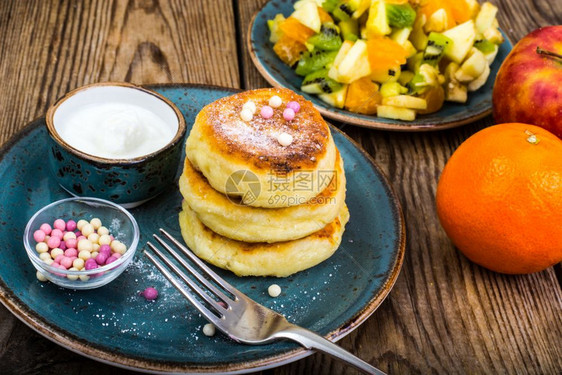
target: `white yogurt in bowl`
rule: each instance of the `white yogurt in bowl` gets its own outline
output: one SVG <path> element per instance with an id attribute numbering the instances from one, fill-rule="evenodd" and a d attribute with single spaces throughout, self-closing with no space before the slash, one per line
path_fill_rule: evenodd
<path id="1" fill-rule="evenodd" d="M 49 166 L 52 176 L 64 190 L 75 196 L 100 198 L 131 208 L 139 205 L 176 185 L 175 179 L 181 165 L 181 158 L 187 127 L 182 113 L 170 100 L 151 90 L 123 82 L 107 82 L 88 85 L 71 91 L 50 107 L 46 116 L 46 125 L 48 133 Z"/>
<path id="2" fill-rule="evenodd" d="M 162 149 L 176 136 L 179 126 L 178 116 L 169 105 L 158 97 L 144 91 L 125 86 L 95 86 L 86 89 L 70 97 L 59 105 L 53 117 L 54 129 L 63 141 L 73 148 L 90 155 L 101 158 L 110 159 L 132 159 L 148 155 Z"/>

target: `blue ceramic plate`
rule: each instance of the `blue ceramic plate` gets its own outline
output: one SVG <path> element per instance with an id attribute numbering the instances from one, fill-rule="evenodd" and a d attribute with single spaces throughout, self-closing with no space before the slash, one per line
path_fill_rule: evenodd
<path id="1" fill-rule="evenodd" d="M 302 77 L 298 76 L 294 71 L 277 57 L 272 49 L 273 45 L 269 40 L 270 33 L 266 21 L 274 18 L 276 14 L 281 13 L 287 17 L 293 12 L 293 1 L 287 0 L 271 0 L 265 4 L 263 8 L 255 14 L 250 24 L 248 34 L 248 47 L 253 63 L 261 74 L 271 85 L 289 88 L 299 93 L 312 102 L 315 106 L 324 116 L 346 123 L 377 129 L 400 131 L 424 131 L 450 128 L 473 122 L 492 113 L 492 91 L 494 81 L 501 64 L 513 47 L 504 34 L 505 42 L 500 46 L 497 57 L 491 66 L 491 73 L 485 85 L 475 92 L 469 93 L 467 104 L 462 104 L 446 102 L 441 110 L 435 113 L 427 115 L 418 115 L 415 121 L 402 121 L 355 113 L 333 107 L 322 101 L 315 95 L 311 95 L 300 91 Z"/>
<path id="2" fill-rule="evenodd" d="M 148 260 L 142 250 L 152 233 L 163 227 L 179 238 L 180 234 L 177 216 L 181 205 L 181 197 L 176 186 L 149 202 L 131 211 L 137 220 L 141 231 L 139 250 L 129 268 L 113 282 L 96 290 L 72 291 L 37 281 L 34 269 L 28 259 L 21 239 L 27 221 L 35 211 L 49 203 L 68 196 L 49 175 L 44 161 L 47 156 L 45 123 L 42 118 L 35 121 L 14 137 L 0 152 L 0 177 L 3 187 L 0 191 L 0 299 L 4 305 L 25 323 L 46 337 L 67 348 L 89 357 L 131 369 L 162 373 L 225 372 L 242 372 L 274 367 L 306 356 L 311 353 L 290 342 L 280 342 L 263 346 L 248 346 L 236 343 L 219 334 L 211 338 L 204 336 L 200 330 L 206 322 L 163 277 Z M 351 215 L 341 246 L 334 256 L 317 266 L 284 279 L 247 277 L 239 278 L 227 271 L 216 270 L 229 282 L 257 301 L 285 315 L 288 320 L 317 332 L 332 340 L 337 340 L 354 329 L 371 315 L 389 292 L 399 273 L 404 253 L 405 240 L 404 223 L 400 207 L 386 179 L 367 154 L 341 132 L 333 129 L 335 141 L 345 162 L 348 193 L 347 202 Z M 235 92 L 229 89 L 204 86 L 170 85 L 152 87 L 174 102 L 185 115 L 188 131 L 202 106 Z M 155 286 L 161 294 L 155 302 L 148 302 L 137 294 L 149 286 Z M 267 294 L 267 287 L 274 282 L 282 286 L 282 295 L 274 299 Z"/>

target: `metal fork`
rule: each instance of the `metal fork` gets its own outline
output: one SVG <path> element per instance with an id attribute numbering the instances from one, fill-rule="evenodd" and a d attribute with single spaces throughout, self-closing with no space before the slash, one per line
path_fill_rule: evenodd
<path id="1" fill-rule="evenodd" d="M 319 335 L 311 331 L 288 322 L 282 315 L 257 303 L 232 286 L 214 272 L 189 250 L 164 230 L 160 228 L 160 232 L 197 266 L 204 274 L 225 290 L 219 289 L 200 273 L 161 238 L 157 234 L 152 235 L 183 268 L 206 288 L 207 292 L 175 264 L 170 261 L 159 249 L 150 242 L 146 243 L 155 255 L 145 250 L 146 255 L 162 273 L 200 312 L 203 316 L 217 328 L 236 342 L 255 345 L 265 344 L 280 339 L 287 339 L 295 341 L 307 349 L 315 349 L 346 362 L 365 373 L 371 374 L 384 375 L 384 373 Z M 165 267 L 163 263 L 190 287 L 187 288 Z"/>

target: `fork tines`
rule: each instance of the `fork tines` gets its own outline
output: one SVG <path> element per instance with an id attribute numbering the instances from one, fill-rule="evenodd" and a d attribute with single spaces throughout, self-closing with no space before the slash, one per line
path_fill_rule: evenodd
<path id="1" fill-rule="evenodd" d="M 164 229 L 160 228 L 160 232 L 179 250 L 193 262 L 202 272 L 234 297 L 229 297 L 221 290 L 214 285 L 181 256 L 166 242 L 156 234 L 153 235 L 154 239 L 192 276 L 217 298 L 214 298 L 199 285 L 155 246 L 151 243 L 147 241 L 147 245 L 155 255 L 146 250 L 145 253 L 150 260 L 169 281 L 211 322 L 217 326 L 227 309 L 238 300 L 236 296 L 237 290 L 219 276 L 194 254 L 168 233 Z M 168 269 L 172 270 L 184 283 L 180 282 Z M 218 302 L 217 299 L 223 302 L 225 306 Z M 207 306 L 210 306 L 215 312 L 211 311 Z M 206 306 L 200 299 L 206 302 Z M 188 289 L 185 284 L 190 287 Z"/>

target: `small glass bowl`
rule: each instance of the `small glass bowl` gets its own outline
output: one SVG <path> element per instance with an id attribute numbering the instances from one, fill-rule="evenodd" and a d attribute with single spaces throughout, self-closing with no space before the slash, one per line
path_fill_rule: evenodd
<path id="1" fill-rule="evenodd" d="M 33 215 L 26 225 L 23 240 L 28 256 L 35 268 L 50 281 L 62 287 L 72 289 L 93 289 L 105 285 L 119 276 L 133 259 L 139 242 L 139 228 L 135 219 L 127 210 L 116 204 L 102 199 L 75 197 L 56 201 L 46 206 Z M 32 234 L 44 223 L 52 224 L 58 218 L 67 221 L 71 219 L 77 221 L 81 219 L 89 221 L 93 218 L 99 218 L 103 225 L 107 227 L 112 235 L 127 246 L 126 252 L 114 262 L 92 270 L 71 271 L 60 268 L 53 267 L 42 260 L 35 248 L 36 242 Z M 68 276 L 78 276 L 76 280 L 69 279 Z"/>

